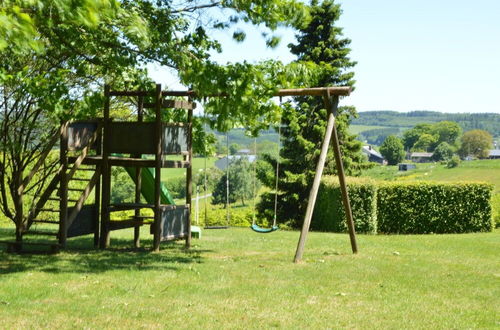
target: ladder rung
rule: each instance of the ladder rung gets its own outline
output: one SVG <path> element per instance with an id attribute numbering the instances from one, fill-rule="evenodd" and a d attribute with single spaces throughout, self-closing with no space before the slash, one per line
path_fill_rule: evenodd
<path id="1" fill-rule="evenodd" d="M 33 230 L 32 230 L 25 232 L 24 235 L 40 235 L 53 236 L 57 236 L 60 234 L 57 232 L 39 231 Z"/>
<path id="2" fill-rule="evenodd" d="M 140 216 L 133 216 L 130 218 L 135 219 L 154 219 L 154 216 L 146 216 L 142 215 Z"/>
<path id="3" fill-rule="evenodd" d="M 61 201 L 61 199 L 59 197 L 55 198 L 57 197 L 52 197 L 47 200 L 56 201 Z M 78 200 L 74 199 L 69 199 L 66 201 L 71 202 L 78 202 Z"/>
<path id="4" fill-rule="evenodd" d="M 82 181 L 89 182 L 90 180 L 91 179 L 81 178 L 73 178 L 70 180 L 75 181 Z"/>
<path id="5" fill-rule="evenodd" d="M 59 212 L 59 210 L 57 209 L 50 209 L 42 208 L 38 210 L 41 212 Z"/>
<path id="6" fill-rule="evenodd" d="M 68 191 L 73 191 L 84 192 L 85 190 L 84 189 L 74 188 L 68 188 Z"/>
<path id="7" fill-rule="evenodd" d="M 59 224 L 59 222 L 58 221 L 44 220 L 35 219 L 34 218 L 33 223 L 39 223 L 54 224 Z"/>

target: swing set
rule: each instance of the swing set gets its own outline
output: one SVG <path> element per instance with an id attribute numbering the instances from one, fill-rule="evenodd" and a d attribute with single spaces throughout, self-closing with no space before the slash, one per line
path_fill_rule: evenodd
<path id="1" fill-rule="evenodd" d="M 256 159 L 253 163 L 253 190 L 252 207 L 253 211 L 252 218 L 252 224 L 249 228 L 258 233 L 268 233 L 273 232 L 279 229 L 277 225 L 277 203 L 278 191 L 279 169 L 280 146 L 281 138 L 281 124 L 278 128 L 277 167 L 276 165 L 275 185 L 273 226 L 269 228 L 260 227 L 256 222 L 255 206 L 256 186 L 257 175 L 256 174 Z M 230 209 L 229 194 L 230 180 L 229 169 L 230 165 L 229 142 L 229 135 L 226 131 L 226 145 L 227 149 L 226 160 L 226 199 L 225 203 L 226 213 L 226 225 L 222 226 L 205 226 L 204 229 L 225 229 L 229 228 L 230 218 Z M 204 182 L 204 190 L 207 191 L 207 156 L 205 151 Z M 207 220 L 207 203 L 205 203 L 205 224 Z M 254 138 L 254 150 L 256 153 L 257 149 L 256 138 Z M 205 131 L 206 129 L 206 116 L 205 118 Z"/>
<path id="2" fill-rule="evenodd" d="M 342 160 L 337 130 L 335 126 L 335 117 L 338 111 L 338 105 L 340 96 L 349 96 L 351 91 L 351 87 L 318 87 L 316 88 L 288 89 L 277 90 L 279 91 L 273 95 L 281 98 L 287 96 L 317 96 L 322 97 L 328 113 L 328 118 L 326 130 L 322 143 L 321 151 L 317 165 L 313 182 L 309 195 L 308 202 L 301 232 L 294 259 L 294 262 L 299 262 L 302 258 L 306 240 L 310 225 L 322 175 L 330 142 L 332 143 L 342 196 L 343 203 L 347 219 L 347 223 L 351 246 L 353 253 L 358 253 L 354 224 L 346 182 Z M 280 141 L 279 141 L 275 180 L 274 213 L 272 227 L 266 228 L 261 227 L 256 224 L 256 218 L 254 213 L 251 229 L 258 233 L 270 233 L 280 229 L 277 225 L 277 208 L 279 169 L 280 161 L 279 157 L 280 147 Z M 227 170 L 226 179 L 226 195 L 227 225 L 229 225 L 229 173 Z M 281 123 L 278 127 L 278 134 L 280 140 L 281 137 Z M 229 139 L 226 135 L 226 142 L 229 150 Z M 227 162 L 226 171 L 229 167 L 229 157 L 227 157 Z M 211 228 L 228 228 L 228 226 L 210 227 Z M 255 195 L 255 180 L 254 182 L 254 197 Z M 255 164 L 254 166 L 254 179 L 255 177 Z M 206 175 L 205 177 L 205 189 L 206 187 Z"/>

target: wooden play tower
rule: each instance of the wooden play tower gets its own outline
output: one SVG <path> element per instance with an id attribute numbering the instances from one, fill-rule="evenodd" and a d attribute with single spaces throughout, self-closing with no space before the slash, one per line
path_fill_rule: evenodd
<path id="1" fill-rule="evenodd" d="M 67 238 L 85 235 L 94 234 L 94 244 L 102 248 L 108 247 L 110 243 L 110 231 L 134 227 L 134 246 L 139 247 L 140 228 L 145 225 L 150 225 L 150 231 L 153 236 L 153 250 L 158 251 L 162 241 L 184 239 L 189 248 L 191 239 L 190 206 L 192 191 L 192 121 L 195 104 L 188 97 L 184 98 L 166 99 L 170 94 L 161 90 L 161 85 L 156 85 L 155 91 L 112 91 L 109 86 L 105 86 L 105 100 L 103 118 L 99 119 L 64 123 L 60 130 L 60 165 L 57 173 L 39 198 L 35 207 L 28 216 L 28 224 L 22 235 L 45 235 L 57 237 L 57 242 L 51 243 L 54 248 L 66 246 Z M 111 203 L 111 170 L 113 166 L 124 167 L 135 183 L 134 203 Z M 162 168 L 186 168 L 186 205 L 176 205 L 167 190 L 162 184 Z M 137 107 L 137 121 L 117 121 L 110 117 L 110 101 L 119 97 L 133 98 Z M 183 109 L 187 112 L 184 122 L 166 122 L 161 119 L 168 109 Z M 116 211 L 134 211 L 134 215 L 128 219 L 113 220 L 112 216 Z M 154 120 L 144 121 L 145 109 L 154 109 Z M 166 160 L 169 155 L 181 155 L 183 160 Z M 144 209 L 153 210 L 154 216 L 141 214 Z M 86 203 L 93 190 L 94 202 Z M 57 226 L 57 231 L 48 230 L 49 225 Z"/>

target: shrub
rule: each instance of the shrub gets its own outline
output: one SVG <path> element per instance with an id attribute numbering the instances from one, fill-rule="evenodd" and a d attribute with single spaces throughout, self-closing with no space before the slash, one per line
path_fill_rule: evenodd
<path id="1" fill-rule="evenodd" d="M 451 157 L 446 164 L 447 168 L 454 168 L 459 166 L 460 162 L 460 158 L 456 155 L 455 155 Z"/>
<path id="2" fill-rule="evenodd" d="M 174 178 L 169 178 L 165 181 L 163 181 L 163 182 L 173 198 L 178 199 L 185 198 L 186 196 L 186 178 L 184 177 L 172 177 Z M 195 193 L 195 191 L 193 188 L 193 192 Z"/>
<path id="3" fill-rule="evenodd" d="M 441 142 L 435 149 L 432 158 L 435 161 L 441 161 L 446 160 L 444 161 L 451 159 L 453 155 L 453 149 L 449 144 L 445 142 Z"/>
<path id="4" fill-rule="evenodd" d="M 378 231 L 382 233 L 416 234 L 437 233 L 458 233 L 491 231 L 493 227 L 490 202 L 492 189 L 492 185 L 480 183 L 439 183 L 415 182 L 413 183 L 389 183 L 381 185 L 378 190 L 377 201 Z"/>
<path id="5" fill-rule="evenodd" d="M 135 195 L 135 185 L 132 181 L 127 173 L 123 170 L 121 171 L 117 171 L 113 177 L 113 183 L 111 191 L 111 203 L 118 203 L 133 202 Z"/>
<path id="6" fill-rule="evenodd" d="M 253 211 L 251 207 L 235 207 L 230 209 L 230 219 L 229 226 L 240 227 L 248 227 L 252 225 L 253 217 Z M 200 225 L 205 226 L 224 226 L 228 225 L 226 215 L 226 209 L 221 207 L 222 208 L 213 208 L 207 212 L 207 218 L 205 222 L 204 212 L 201 210 L 199 217 Z M 267 221 L 256 221 L 259 225 L 267 227 L 268 225 Z"/>
<path id="7" fill-rule="evenodd" d="M 311 225 L 311 229 L 320 231 L 347 232 L 347 227 L 346 218 L 338 178 L 334 176 L 326 176 L 322 180 L 319 190 Z M 356 232 L 365 233 L 376 233 L 377 229 L 376 222 L 376 185 L 374 181 L 368 179 L 352 178 L 348 178 L 348 189 L 355 226 Z"/>
<path id="8" fill-rule="evenodd" d="M 388 165 L 396 165 L 404 159 L 405 153 L 404 149 L 403 144 L 399 138 L 390 134 L 384 141 L 379 150 L 382 155 L 388 161 Z"/>

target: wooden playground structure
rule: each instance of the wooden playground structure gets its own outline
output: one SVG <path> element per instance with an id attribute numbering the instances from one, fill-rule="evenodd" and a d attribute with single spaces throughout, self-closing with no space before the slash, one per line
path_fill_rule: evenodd
<path id="1" fill-rule="evenodd" d="M 192 154 L 192 126 L 194 103 L 192 99 L 196 94 L 192 91 L 163 91 L 158 83 L 154 91 L 114 91 L 105 85 L 103 118 L 91 120 L 64 123 L 46 151 L 45 158 L 59 139 L 60 145 L 59 166 L 57 172 L 28 215 L 27 224 L 20 237 L 10 244 L 11 249 L 20 250 L 23 243 L 22 237 L 26 235 L 45 235 L 57 237 L 57 242 L 49 243 L 53 250 L 65 247 L 68 238 L 94 234 L 94 245 L 104 249 L 110 246 L 110 231 L 134 227 L 134 246 L 139 247 L 140 227 L 149 225 L 153 240 L 153 251 L 159 251 L 161 241 L 184 239 L 187 248 L 191 245 Z M 339 97 L 350 95 L 351 87 L 318 87 L 320 88 L 280 89 L 273 96 L 315 96 L 323 98 L 328 114 L 328 121 L 320 155 L 294 260 L 298 262 L 302 257 L 328 149 L 332 140 L 353 254 L 357 252 L 354 226 L 335 123 Z M 124 167 L 135 183 L 134 203 L 111 203 L 111 170 L 114 165 Z M 162 185 L 161 172 L 163 168 L 186 168 L 186 204 L 177 206 L 168 192 Z M 110 116 L 110 99 L 118 97 L 136 98 L 136 121 L 115 121 Z M 161 116 L 169 109 L 183 109 L 187 111 L 185 122 L 164 122 Z M 134 210 L 134 215 L 127 220 L 113 220 L 111 216 L 114 212 Z M 154 121 L 144 121 L 144 109 L 154 109 Z M 37 224 L 57 226 L 57 231 L 37 230 Z M 36 164 L 23 186 L 27 186 L 40 164 Z M 181 155 L 183 160 L 166 160 L 167 155 Z M 72 182 L 85 182 L 85 188 L 74 188 Z M 154 216 L 141 214 L 144 209 L 152 209 Z M 57 219 L 43 217 L 49 213 L 57 214 Z M 86 202 L 93 191 L 95 200 L 91 203 Z M 57 209 L 46 205 L 54 202 L 59 204 Z M 77 174 L 92 172 L 91 176 Z"/>
<path id="2" fill-rule="evenodd" d="M 140 228 L 145 225 L 150 225 L 153 236 L 153 250 L 158 251 L 162 240 L 186 239 L 186 246 L 190 246 L 191 239 L 190 212 L 192 170 L 191 166 L 192 148 L 191 143 L 193 110 L 196 104 L 188 100 L 166 99 L 166 93 L 161 90 L 161 85 L 156 85 L 156 91 L 111 91 L 109 86 L 105 86 L 105 100 L 103 118 L 92 120 L 64 123 L 59 131 L 60 151 L 59 167 L 56 174 L 45 190 L 39 197 L 34 208 L 29 214 L 26 228 L 22 235 L 44 235 L 57 237 L 57 242 L 48 243 L 54 250 L 58 247 L 65 247 L 68 238 L 93 234 L 95 247 L 105 248 L 110 245 L 110 231 L 134 227 L 134 246 L 139 247 Z M 111 203 L 111 170 L 114 165 L 124 167 L 135 183 L 134 203 Z M 161 168 L 186 168 L 186 205 L 176 205 L 166 189 L 161 184 Z M 115 121 L 110 116 L 110 102 L 112 97 L 131 97 L 137 100 L 137 121 Z M 173 108 L 187 110 L 186 122 L 162 122 L 162 111 Z M 126 220 L 112 220 L 113 212 L 133 210 L 135 215 Z M 144 109 L 154 109 L 154 121 L 144 121 Z M 37 224 L 41 224 L 46 228 L 50 225 L 57 227 L 57 231 L 37 230 Z M 166 160 L 166 155 L 182 155 L 183 160 Z M 152 209 L 155 216 L 141 215 L 143 209 Z M 74 182 L 86 182 L 85 188 L 74 188 Z M 94 201 L 89 204 L 85 202 L 94 191 Z M 55 202 L 60 203 L 58 208 L 46 206 Z M 57 219 L 50 217 L 50 213 L 58 213 Z M 78 198 L 69 198 L 70 194 L 78 194 Z M 24 242 L 20 241 L 12 244 L 21 246 Z M 80 174 L 91 171 L 91 176 Z M 55 138 L 50 148 L 57 143 Z M 141 203 L 141 194 L 146 201 Z"/>

